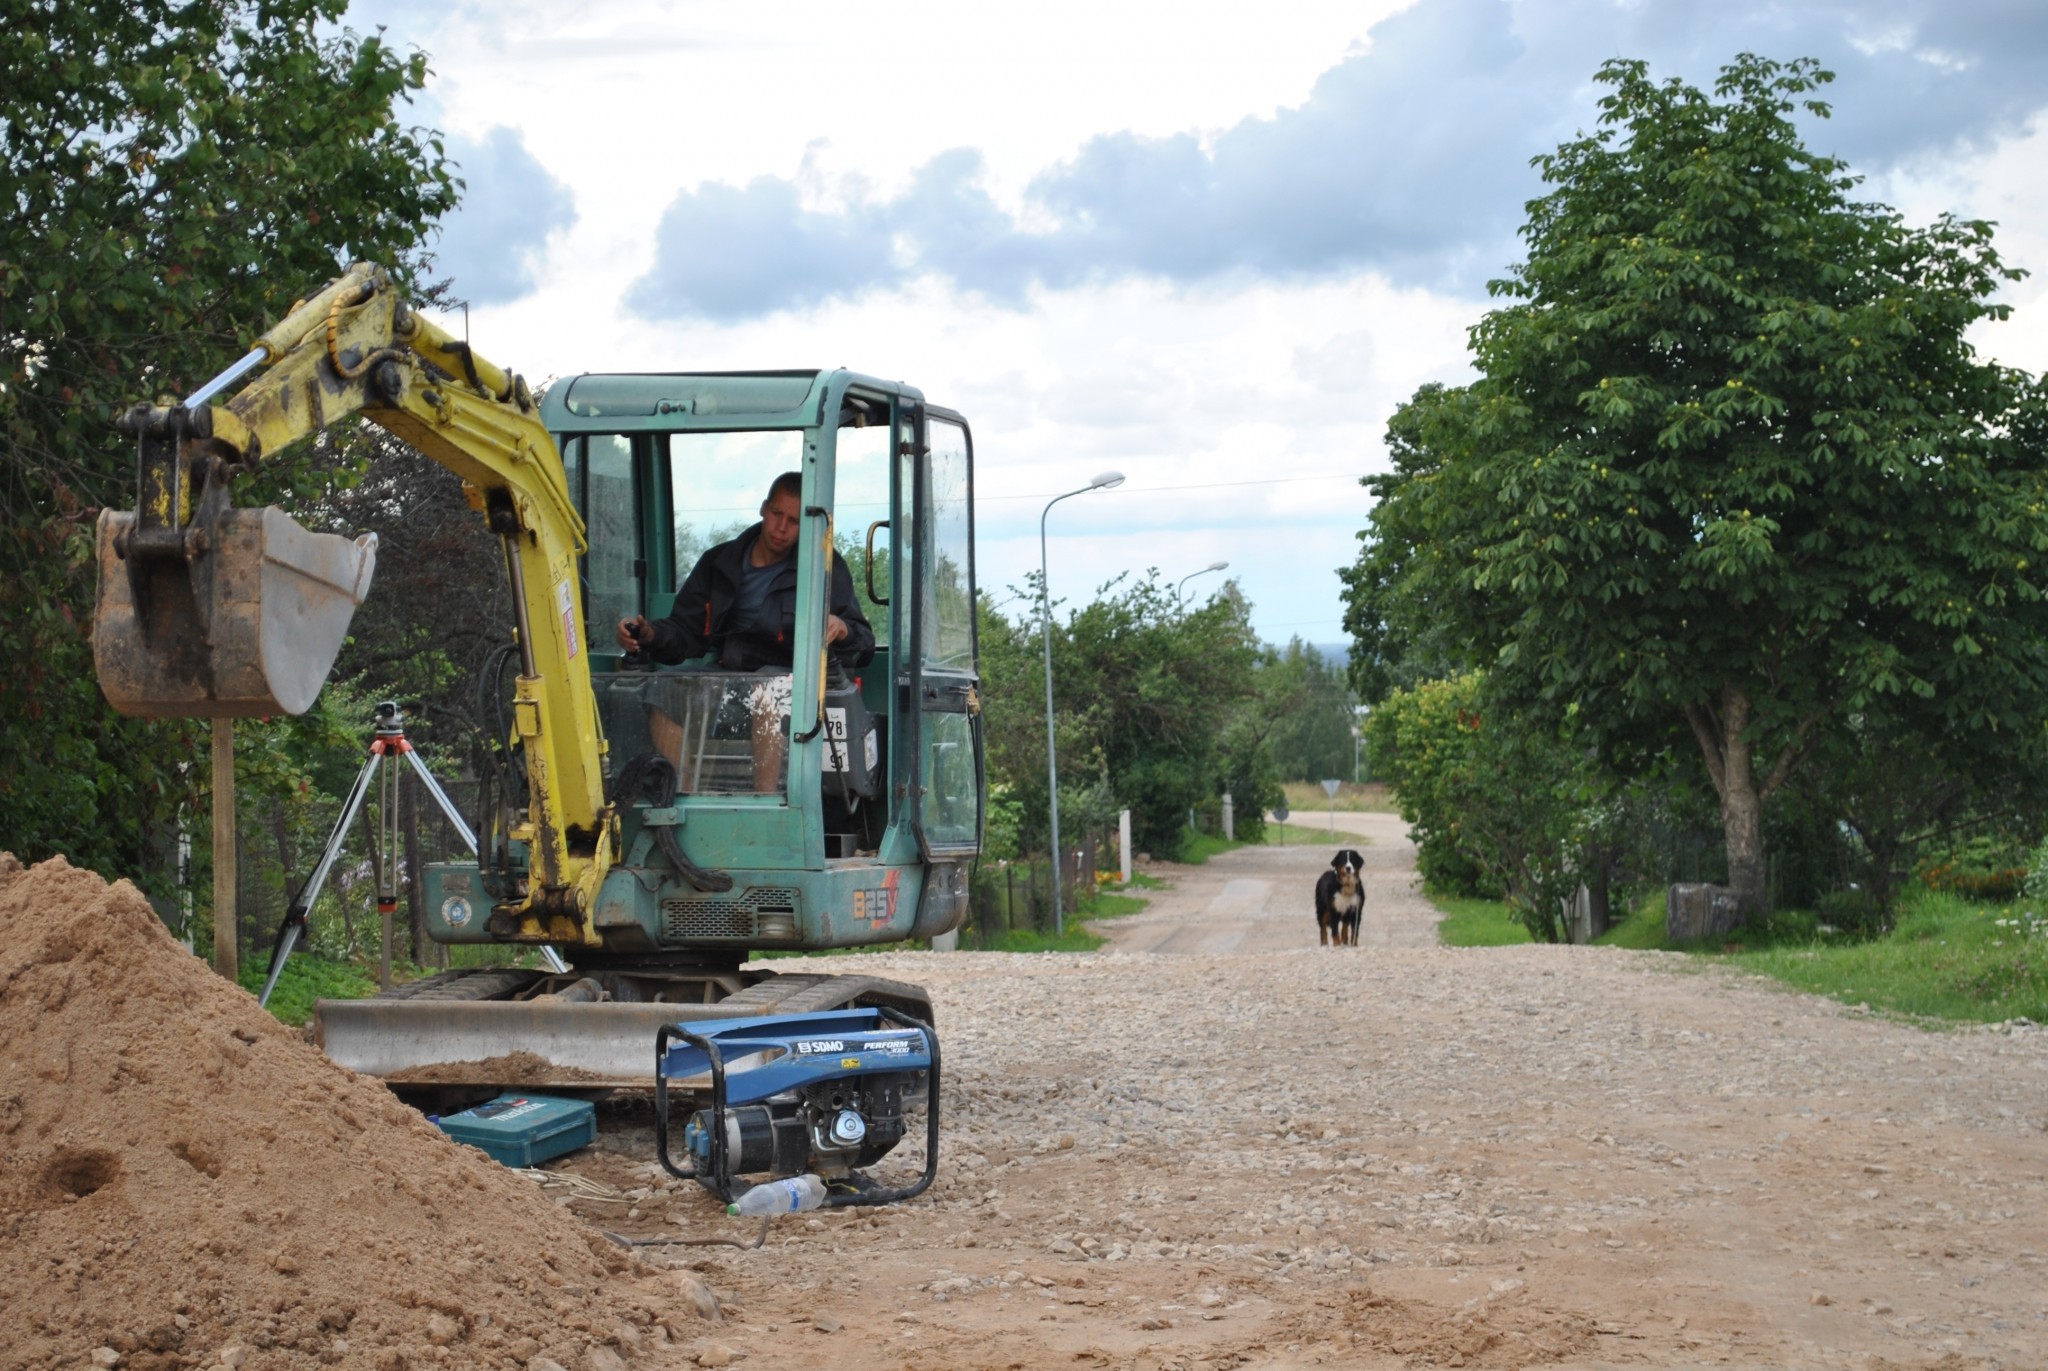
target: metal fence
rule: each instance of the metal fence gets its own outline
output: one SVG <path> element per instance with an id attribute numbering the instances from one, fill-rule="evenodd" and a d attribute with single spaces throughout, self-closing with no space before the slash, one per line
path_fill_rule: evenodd
<path id="1" fill-rule="evenodd" d="M 969 916 L 961 931 L 963 946 L 988 948 L 1001 947 L 1005 934 L 1013 931 L 1051 933 L 1054 928 L 1054 883 L 1056 866 L 1047 852 L 1006 861 L 984 860 L 977 864 L 971 883 Z M 1115 851 L 1115 840 L 1091 833 L 1075 844 L 1065 846 L 1065 860 L 1057 865 L 1061 898 L 1069 921 L 1084 916 L 1097 885 L 1102 854 Z"/>

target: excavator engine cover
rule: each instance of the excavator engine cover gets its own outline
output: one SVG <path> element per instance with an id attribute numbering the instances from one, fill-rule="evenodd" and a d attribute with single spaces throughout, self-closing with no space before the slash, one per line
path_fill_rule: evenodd
<path id="1" fill-rule="evenodd" d="M 98 594 L 92 642 L 101 689 L 117 712 L 142 717 L 252 717 L 302 713 L 313 704 L 332 666 L 356 609 L 367 594 L 375 561 L 376 535 L 355 538 L 309 532 L 278 507 L 222 510 L 184 553 L 144 555 L 130 547 L 133 514 L 103 510 L 97 526 Z"/>

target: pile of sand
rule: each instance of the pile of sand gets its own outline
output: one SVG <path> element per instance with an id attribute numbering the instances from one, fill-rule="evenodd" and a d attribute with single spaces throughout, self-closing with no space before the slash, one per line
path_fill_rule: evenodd
<path id="1" fill-rule="evenodd" d="M 53 860 L 28 869 L 0 853 L 0 1267 L 0 1371 L 107 1364 L 110 1347 L 125 1369 L 230 1365 L 257 1367 L 517 1367 L 545 1356 L 572 1368 L 606 1363 L 667 1336 L 654 1322 L 673 1318 L 661 1283 L 517 1176 L 450 1140 L 374 1081 L 336 1066 L 175 943 L 136 889 Z"/>

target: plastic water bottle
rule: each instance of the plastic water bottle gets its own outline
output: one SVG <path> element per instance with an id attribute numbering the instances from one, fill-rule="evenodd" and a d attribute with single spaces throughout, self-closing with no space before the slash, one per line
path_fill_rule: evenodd
<path id="1" fill-rule="evenodd" d="M 822 1205 L 827 1193 L 824 1182 L 814 1174 L 806 1174 L 770 1181 L 754 1186 L 729 1205 L 727 1211 L 729 1215 L 747 1217 L 782 1214 L 816 1209 Z"/>

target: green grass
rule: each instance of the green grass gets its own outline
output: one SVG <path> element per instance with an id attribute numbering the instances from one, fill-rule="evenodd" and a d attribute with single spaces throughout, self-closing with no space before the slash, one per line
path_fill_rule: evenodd
<path id="1" fill-rule="evenodd" d="M 1717 954 L 1732 964 L 1839 1001 L 1910 1016 L 1967 1022 L 1999 1022 L 2015 1018 L 2048 1021 L 2048 919 L 2030 919 L 2026 901 L 2011 905 L 1978 904 L 1950 894 L 1917 890 L 1903 897 L 1895 928 L 1888 936 L 1854 943 L 1810 929 L 1803 941 L 1794 927 L 1731 943 Z"/>
<path id="2" fill-rule="evenodd" d="M 310 1018 L 317 999 L 361 999 L 377 993 L 376 975 L 351 964 L 337 962 L 302 953 L 289 958 L 267 1007 L 271 1014 L 285 1024 L 301 1026 Z M 268 955 L 243 962 L 238 969 L 238 983 L 253 995 L 260 995 L 268 967 Z"/>
<path id="3" fill-rule="evenodd" d="M 1368 846 L 1364 836 L 1313 822 L 1311 816 L 1296 814 L 1305 822 L 1274 823 L 1270 821 L 1265 826 L 1264 841 L 1269 844 L 1283 844 L 1315 847 Z"/>
<path id="4" fill-rule="evenodd" d="M 963 939 L 963 948 L 1014 953 L 1064 953 L 1093 951 L 1105 945 L 1109 939 L 1089 931 L 1082 920 L 1095 916 L 1084 915 L 1068 921 L 1064 933 L 1059 935 L 1033 930 L 1009 930 L 990 941 L 969 943 Z"/>
<path id="5" fill-rule="evenodd" d="M 2030 909 L 2026 901 L 2010 905 L 1976 903 L 1952 894 L 1915 889 L 1903 892 L 1892 932 L 1864 941 L 1829 932 L 1810 911 L 1777 911 L 1766 921 L 1723 938 L 1678 944 L 1666 940 L 1663 896 L 1653 894 L 1597 941 L 1599 945 L 1642 950 L 1674 950 L 1772 978 L 1800 990 L 1907 1017 L 1958 1022 L 1999 1022 L 2019 1018 L 2048 1023 L 2048 909 Z M 1503 902 L 1431 894 L 1430 899 L 1447 916 L 1439 925 L 1439 940 L 1450 946 L 1497 946 L 1530 942 L 1527 932 L 1508 918 Z"/>
<path id="6" fill-rule="evenodd" d="M 1086 952 L 1105 946 L 1108 939 L 1086 928 L 1086 924 L 1140 912 L 1149 903 L 1143 897 L 1125 892 L 1131 889 L 1159 890 L 1169 888 L 1165 881 L 1135 873 L 1131 886 L 1103 885 L 1077 909 L 1067 911 L 1064 932 L 1056 936 L 1047 930 L 1008 930 L 984 940 L 971 923 L 961 929 L 960 947 L 965 950 L 1019 953 Z M 762 951 L 753 953 L 753 960 L 844 956 L 912 950 L 929 950 L 929 940 L 915 939 L 900 942 L 807 952 L 789 951 Z"/>
<path id="7" fill-rule="evenodd" d="M 1177 859 L 1179 864 L 1190 865 L 1201 865 L 1214 856 L 1245 846 L 1242 842 L 1224 839 L 1219 835 L 1196 831 L 1186 832 L 1182 850 Z"/>
<path id="8" fill-rule="evenodd" d="M 1526 929 L 1509 917 L 1506 904 L 1502 901 L 1442 895 L 1432 891 L 1427 898 L 1446 915 L 1438 925 L 1438 939 L 1444 945 L 1458 947 L 1483 947 L 1526 944 L 1533 941 Z"/>
<path id="9" fill-rule="evenodd" d="M 1662 950 L 1670 946 L 1665 939 L 1665 902 L 1662 892 L 1648 895 L 1635 909 L 1623 914 L 1596 943 L 1600 945 L 1642 950 Z"/>
<path id="10" fill-rule="evenodd" d="M 1094 898 L 1082 912 L 1082 917 L 1091 920 L 1109 919 L 1137 913 L 1147 907 L 1149 901 L 1142 897 L 1125 893 L 1117 889 L 1105 887 L 1098 890 Z"/>

